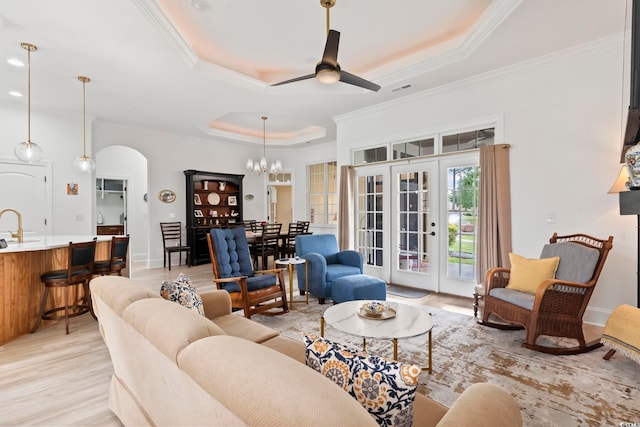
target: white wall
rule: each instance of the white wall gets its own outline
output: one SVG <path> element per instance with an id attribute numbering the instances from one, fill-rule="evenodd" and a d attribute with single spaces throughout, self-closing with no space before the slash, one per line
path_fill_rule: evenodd
<path id="1" fill-rule="evenodd" d="M 619 173 L 622 142 L 622 114 L 628 104 L 628 95 L 623 97 L 622 68 L 622 37 L 605 40 L 515 67 L 472 79 L 395 102 L 338 117 L 338 164 L 349 163 L 353 149 L 401 139 L 409 135 L 419 136 L 448 129 L 455 129 L 488 117 L 502 117 L 504 125 L 504 142 L 510 144 L 512 212 L 513 220 L 513 251 L 528 257 L 537 257 L 542 247 L 553 233 L 568 234 L 581 232 L 598 237 L 614 236 L 613 247 L 591 302 L 586 320 L 602 325 L 612 309 L 622 303 L 636 304 L 636 217 L 618 215 L 618 197 L 606 193 Z M 556 213 L 556 224 L 546 224 L 547 213 Z"/>
<path id="2" fill-rule="evenodd" d="M 76 171 L 73 166 L 74 159 L 83 155 L 82 115 L 44 114 L 31 108 L 31 141 L 41 146 L 44 152 L 43 162 L 52 163 L 52 191 L 53 217 L 48 219 L 50 226 L 49 233 L 55 235 L 94 235 L 93 224 L 94 219 L 90 208 L 94 191 L 92 174 L 84 174 Z M 0 107 L 0 157 L 15 158 L 14 149 L 17 144 L 27 139 L 27 110 L 26 106 L 18 106 L 14 109 Z M 78 183 L 78 195 L 66 195 L 66 184 L 71 182 Z M 89 155 L 91 148 L 91 124 L 87 121 L 87 150 Z"/>
<path id="3" fill-rule="evenodd" d="M 189 169 L 225 173 L 244 174 L 246 161 L 249 157 L 260 158 L 261 147 L 218 142 L 114 124 L 97 121 L 94 126 L 94 145 L 96 150 L 101 150 L 107 146 L 120 145 L 134 149 L 147 159 L 149 244 L 149 267 L 163 266 L 162 242 L 159 222 L 178 220 L 185 224 L 185 197 L 186 185 L 183 171 Z M 244 218 L 266 218 L 264 184 L 265 176 L 246 176 L 243 182 L 243 194 L 254 194 L 254 199 L 251 203 L 244 201 Z M 158 192 L 164 189 L 174 190 L 177 197 L 174 203 L 162 203 L 157 196 Z"/>
<path id="4" fill-rule="evenodd" d="M 141 153 L 128 147 L 113 145 L 100 150 L 95 154 L 96 166 L 95 177 L 127 180 L 127 232 L 130 236 L 130 259 L 134 261 L 146 261 L 148 257 L 149 239 L 148 202 L 144 202 L 144 195 L 147 191 L 147 161 Z M 108 220 L 107 213 L 103 212 L 105 221 Z M 117 224 L 117 221 L 112 221 L 105 224 Z M 120 209 L 112 214 L 118 216 Z M 93 217 L 97 218 L 97 212 Z"/>

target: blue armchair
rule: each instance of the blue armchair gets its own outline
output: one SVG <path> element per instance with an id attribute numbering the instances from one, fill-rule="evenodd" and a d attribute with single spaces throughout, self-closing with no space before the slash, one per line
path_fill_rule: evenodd
<path id="1" fill-rule="evenodd" d="M 316 235 L 302 235 L 296 236 L 295 243 L 296 255 L 307 260 L 308 265 L 309 291 L 312 295 L 318 298 L 320 304 L 324 304 L 326 298 L 331 298 L 331 286 L 333 281 L 340 277 L 359 274 L 363 274 L 363 261 L 362 256 L 359 252 L 351 250 L 339 251 L 336 236 L 330 234 L 320 234 Z M 306 292 L 306 281 L 305 266 L 302 264 L 297 266 L 298 286 L 302 295 Z"/>

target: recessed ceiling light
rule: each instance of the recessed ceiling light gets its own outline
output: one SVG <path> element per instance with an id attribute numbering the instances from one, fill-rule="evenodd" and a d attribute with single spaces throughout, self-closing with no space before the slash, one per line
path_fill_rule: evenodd
<path id="1" fill-rule="evenodd" d="M 16 58 L 9 58 L 8 60 L 7 58 L 7 63 L 9 63 L 11 65 L 18 67 L 24 67 L 24 62 Z"/>
<path id="2" fill-rule="evenodd" d="M 193 8 L 200 12 L 204 12 L 210 9 L 210 4 L 205 0 L 191 0 L 191 4 Z"/>
<path id="3" fill-rule="evenodd" d="M 21 97 L 24 95 L 20 92 L 11 90 L 13 91 L 8 91 L 9 95 L 16 97 Z"/>

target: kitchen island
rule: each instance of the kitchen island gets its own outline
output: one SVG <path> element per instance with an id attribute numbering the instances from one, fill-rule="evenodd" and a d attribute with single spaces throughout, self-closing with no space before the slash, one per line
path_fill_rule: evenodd
<path id="1" fill-rule="evenodd" d="M 45 289 L 40 280 L 40 274 L 48 271 L 67 268 L 69 242 L 83 242 L 92 240 L 95 236 L 62 236 L 45 236 L 25 237 L 24 242 L 20 243 L 14 240 L 8 240 L 8 247 L 0 250 L 0 345 L 29 332 L 38 318 L 40 302 Z M 109 259 L 111 236 L 102 235 L 97 237 L 96 260 L 102 260 Z M 63 289 L 53 289 L 46 308 L 63 305 Z M 73 296 L 81 299 L 83 291 L 81 285 L 77 295 L 72 292 Z M 49 324 L 53 321 L 43 321 L 42 326 Z M 128 268 L 122 274 L 128 277 Z"/>

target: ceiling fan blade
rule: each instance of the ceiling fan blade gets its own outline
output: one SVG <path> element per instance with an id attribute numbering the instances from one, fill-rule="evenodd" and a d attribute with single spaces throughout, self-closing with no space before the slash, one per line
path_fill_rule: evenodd
<path id="1" fill-rule="evenodd" d="M 273 84 L 270 86 L 277 86 L 286 84 L 299 81 L 308 79 L 315 78 L 315 73 L 313 74 L 309 74 L 304 76 L 298 77 L 284 81 Z"/>
<path id="2" fill-rule="evenodd" d="M 376 92 L 382 87 L 374 83 L 352 74 L 342 70 L 340 72 L 340 81 L 349 84 L 364 88 L 372 91 Z"/>
<path id="3" fill-rule="evenodd" d="M 333 30 L 329 30 L 327 37 L 325 48 L 321 62 L 327 64 L 337 67 L 338 65 L 337 59 L 340 35 L 340 32 Z"/>

